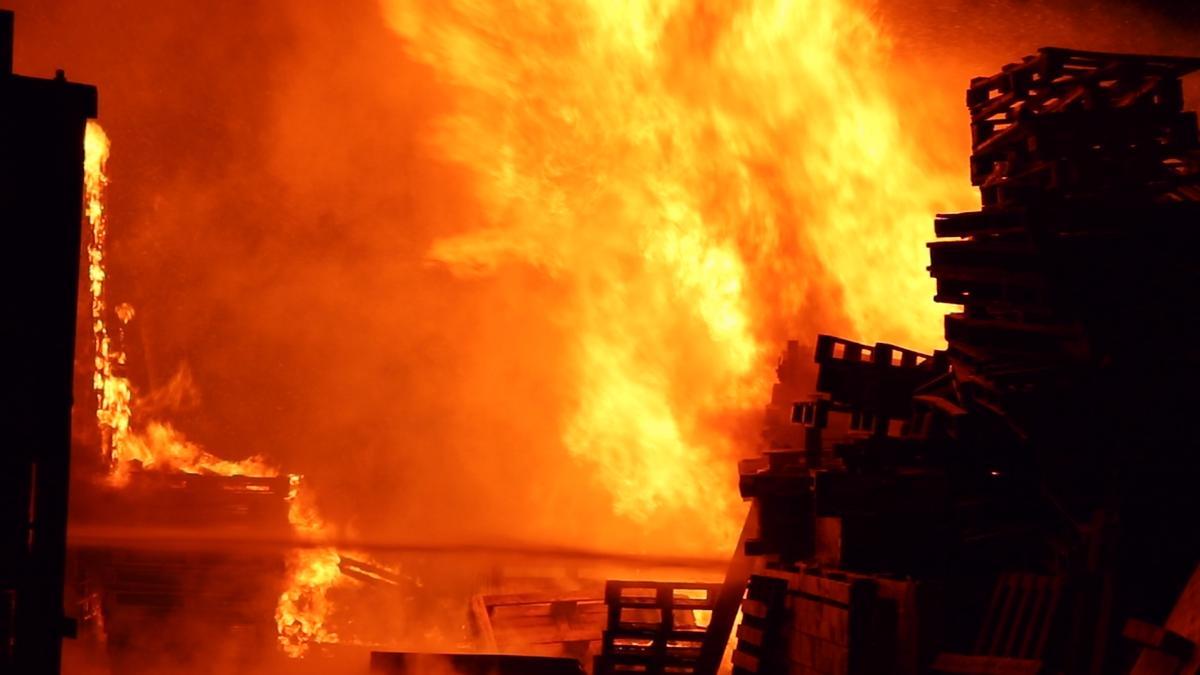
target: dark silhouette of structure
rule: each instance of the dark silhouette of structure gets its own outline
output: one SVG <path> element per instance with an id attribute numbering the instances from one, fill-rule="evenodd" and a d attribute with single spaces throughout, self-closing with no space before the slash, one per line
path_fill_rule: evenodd
<path id="1" fill-rule="evenodd" d="M 70 431 L 82 217 L 84 132 L 87 119 L 96 116 L 97 94 L 93 87 L 67 82 L 61 71 L 52 81 L 12 74 L 13 14 L 0 10 L 0 224 L 4 237 L 0 275 L 5 301 L 5 328 L 0 333 L 0 353 L 4 354 L 5 405 L 0 406 L 0 427 L 3 431 L 0 454 L 0 671 L 33 675 L 59 672 L 61 638 L 73 631 L 73 622 L 64 616 L 63 591 L 70 453 Z"/>

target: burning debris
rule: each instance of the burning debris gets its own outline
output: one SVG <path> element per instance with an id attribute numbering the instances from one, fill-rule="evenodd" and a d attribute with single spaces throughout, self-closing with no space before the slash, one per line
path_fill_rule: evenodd
<path id="1" fill-rule="evenodd" d="M 284 515 L 293 535 L 306 545 L 287 554 L 285 590 L 278 594 L 274 614 L 279 644 L 288 656 L 300 657 L 314 644 L 337 642 L 338 636 L 325 625 L 333 607 L 328 595 L 332 588 L 347 581 L 340 569 L 341 556 L 336 548 L 318 545 L 329 529 L 312 504 L 301 492 L 301 477 L 294 474 L 285 476 L 259 456 L 237 461 L 221 459 L 188 440 L 169 424 L 151 420 L 140 430 L 134 423 L 135 397 L 130 381 L 120 374 L 127 357 L 110 334 L 105 293 L 105 245 L 108 225 L 104 196 L 110 144 L 100 125 L 89 122 L 85 142 L 86 215 L 92 235 L 87 248 L 95 355 L 94 385 L 104 460 L 109 468 L 105 481 L 113 490 L 106 499 L 130 489 L 136 503 L 115 513 L 140 513 L 150 509 L 159 514 L 173 501 L 183 507 L 169 514 L 163 524 L 220 527 L 236 526 L 236 520 L 247 520 L 245 526 L 268 532 L 280 524 L 238 502 L 271 500 L 278 515 Z M 100 596 L 117 602 L 130 595 L 119 590 L 121 583 L 99 582 Z M 258 580 L 264 576 L 254 571 L 265 563 L 257 560 L 252 567 L 234 565 L 241 577 Z M 133 311 L 127 306 L 116 314 L 123 324 L 129 322 Z M 121 611 L 110 608 L 102 599 L 100 612 Z M 111 635 L 114 621 L 109 617 L 104 621 Z M 161 558 L 157 564 L 166 570 L 173 567 Z M 160 474 L 179 476 L 164 481 Z M 212 566 L 203 560 L 193 566 Z"/>

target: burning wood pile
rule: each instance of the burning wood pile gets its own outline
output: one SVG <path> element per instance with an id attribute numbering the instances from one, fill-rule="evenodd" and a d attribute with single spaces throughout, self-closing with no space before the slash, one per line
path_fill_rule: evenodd
<path id="1" fill-rule="evenodd" d="M 935 233 L 950 240 L 930 243 L 930 272 L 938 281 L 937 301 L 963 306 L 945 319 L 948 349 L 927 356 L 885 344 L 871 346 L 822 335 L 817 342 L 817 395 L 801 401 L 797 346 L 791 343 L 780 362 L 780 380 L 767 414 L 768 451 L 740 466 L 742 495 L 755 503 L 757 535 L 746 542 L 744 553 L 762 561 L 749 582 L 734 660 L 735 673 L 986 673 L 1091 672 L 1128 661 L 1140 646 L 1119 637 L 1124 621 L 1152 615 L 1162 622 L 1198 560 L 1195 490 L 1177 472 L 1196 476 L 1196 434 L 1182 420 L 1196 404 L 1197 343 L 1196 289 L 1200 271 L 1194 260 L 1200 219 L 1200 153 L 1195 112 L 1183 112 L 1180 77 L 1200 67 L 1198 59 L 1106 54 L 1047 48 L 992 77 L 973 80 L 967 96 L 973 131 L 972 182 L 981 188 L 982 211 L 937 216 Z"/>

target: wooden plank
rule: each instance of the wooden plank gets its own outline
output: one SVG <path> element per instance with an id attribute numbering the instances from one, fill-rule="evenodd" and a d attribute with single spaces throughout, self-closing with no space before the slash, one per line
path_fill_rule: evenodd
<path id="1" fill-rule="evenodd" d="M 745 542 L 758 536 L 759 507 L 756 499 L 751 504 L 741 535 L 737 543 L 714 607 L 702 650 L 695 669 L 696 675 L 717 675 L 741 602 L 749 578 L 759 565 L 759 560 L 745 556 L 744 549 Z"/>
<path id="2" fill-rule="evenodd" d="M 490 608 L 506 605 L 516 605 L 571 601 L 572 602 L 604 602 L 604 590 L 598 585 L 593 589 L 584 589 L 559 593 L 530 593 L 508 594 L 491 594 L 482 596 L 483 603 Z"/>
<path id="3" fill-rule="evenodd" d="M 1168 617 L 1165 625 L 1166 629 L 1200 646 L 1200 567 L 1198 565 Z M 1150 650 L 1142 650 L 1129 675 L 1159 675 L 1162 662 L 1161 652 Z M 1195 648 L 1190 658 L 1181 664 L 1176 660 L 1179 675 L 1195 675 L 1200 672 L 1200 648 Z"/>
<path id="4" fill-rule="evenodd" d="M 470 614 L 477 632 L 479 634 L 481 643 L 486 650 L 494 652 L 498 650 L 496 638 L 487 609 L 482 596 L 477 594 L 472 596 L 469 607 Z"/>
<path id="5" fill-rule="evenodd" d="M 849 648 L 845 646 L 823 641 L 818 644 L 815 667 L 817 671 L 831 675 L 848 675 L 849 671 L 850 653 Z"/>

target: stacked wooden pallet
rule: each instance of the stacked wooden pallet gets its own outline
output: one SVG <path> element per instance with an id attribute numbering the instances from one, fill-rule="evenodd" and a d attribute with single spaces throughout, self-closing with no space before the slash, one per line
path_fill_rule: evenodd
<path id="1" fill-rule="evenodd" d="M 685 674 L 694 673 L 706 632 L 707 620 L 716 604 L 721 584 L 634 581 L 608 581 L 604 592 L 608 615 L 607 627 L 603 634 L 602 653 L 594 661 L 594 675 L 610 675 L 618 673 L 638 673 L 642 675 Z"/>
<path id="2" fill-rule="evenodd" d="M 851 428 L 876 436 L 899 435 L 898 426 L 910 419 L 912 412 L 912 396 L 915 389 L 945 370 L 940 353 L 932 356 L 880 342 L 873 346 L 827 335 L 819 335 L 814 359 L 819 365 L 816 389 L 830 399 L 831 408 L 852 414 Z"/>
<path id="3" fill-rule="evenodd" d="M 1078 385 L 1119 368 L 1132 369 L 1138 355 L 1160 348 L 1149 336 L 1170 335 L 1189 343 L 1200 336 L 1200 321 L 1178 310 L 1200 278 L 1192 253 L 1200 243 L 1200 143 L 1195 112 L 1184 112 L 1180 77 L 1200 67 L 1200 59 L 1098 53 L 1047 48 L 991 77 L 973 80 L 967 96 L 973 130 L 972 182 L 981 188 L 982 211 L 938 216 L 934 231 L 946 240 L 930 243 L 930 272 L 937 280 L 937 301 L 963 307 L 946 318 L 946 337 L 960 397 L 972 408 L 999 414 L 1022 438 L 1038 434 L 1036 417 L 1044 410 L 1057 410 L 1050 423 L 1070 427 L 1069 402 L 1083 400 L 1076 408 L 1096 409 L 1088 398 L 1079 399 Z M 1136 383 L 1136 375 L 1121 371 L 1123 385 Z"/>
<path id="4" fill-rule="evenodd" d="M 967 93 L 973 140 L 971 175 L 973 184 L 980 186 L 985 208 L 1023 204 L 1050 194 L 1104 194 L 1118 191 L 1145 194 L 1195 184 L 1200 170 L 1195 112 L 1183 112 L 1181 76 L 1200 68 L 1200 59 L 1101 53 L 1045 47 L 1019 63 L 1009 65 L 994 76 L 974 79 Z"/>
<path id="5" fill-rule="evenodd" d="M 907 571 L 910 566 L 896 554 L 896 542 L 921 543 L 940 520 L 927 515 L 945 507 L 940 503 L 928 506 L 944 494 L 941 475 L 913 468 L 897 475 L 896 466 L 912 465 L 917 453 L 928 451 L 928 447 L 909 435 L 908 423 L 913 413 L 913 396 L 923 385 L 946 375 L 947 364 L 943 354 L 927 355 L 886 344 L 866 345 L 822 334 L 817 340 L 815 359 L 818 365 L 817 395 L 794 403 L 790 424 L 803 430 L 790 436 L 803 439 L 801 447 L 770 447 L 759 457 L 739 463 L 739 485 L 743 498 L 758 503 L 758 533 L 744 544 L 746 555 L 767 557 L 784 565 L 809 559 L 824 564 L 848 565 L 866 571 Z M 792 344 L 781 363 L 781 381 L 785 364 L 796 359 Z M 938 547 L 926 547 L 922 552 L 934 552 Z M 771 433 L 773 439 L 786 434 Z"/>
<path id="6" fill-rule="evenodd" d="M 973 618 L 983 610 L 980 589 L 998 570 L 1031 568 L 1042 575 L 1005 574 L 987 646 L 974 653 L 941 654 L 946 669 L 1024 667 L 1094 658 L 1078 637 L 1050 651 L 1057 576 L 1079 569 L 1103 517 L 1107 479 L 1139 473 L 1159 484 L 1173 475 L 1175 441 L 1158 457 L 1142 451 L 1134 462 L 1104 463 L 1155 436 L 1177 441 L 1179 433 L 1153 435 L 1159 417 L 1188 415 L 1200 366 L 1200 315 L 1188 311 L 1200 278 L 1193 254 L 1200 246 L 1200 144 L 1196 115 L 1183 111 L 1180 76 L 1200 68 L 1200 59 L 1105 54 L 1048 48 L 992 77 L 975 79 L 968 93 L 973 135 L 972 180 L 982 191 L 981 211 L 938 216 L 929 269 L 937 281 L 937 301 L 962 307 L 946 318 L 947 351 L 926 355 L 885 344 L 868 345 L 828 336 L 818 337 L 816 395 L 798 397 L 798 343 L 788 343 L 768 413 L 763 456 L 739 464 L 741 494 L 754 502 L 758 528 L 743 550 L 770 568 L 750 580 L 734 663 L 740 673 L 833 673 L 920 672 L 938 653 L 923 620 L 937 579 L 953 588 L 940 597 L 962 616 Z M 1090 580 L 1071 605 L 1070 636 L 1095 634 Z M 1154 522 L 1165 510 L 1142 506 L 1144 523 Z M 783 396 L 794 396 L 790 420 L 781 415 Z M 949 630 L 938 638 L 953 644 L 966 637 Z M 950 560 L 971 570 L 964 576 L 951 572 Z"/>
<path id="7" fill-rule="evenodd" d="M 801 368 L 798 342 L 790 341 L 780 359 L 778 377 L 766 415 L 764 437 L 770 450 L 794 451 L 803 450 L 805 468 L 817 468 L 840 460 L 828 452 L 838 443 L 869 437 L 902 436 L 913 411 L 912 397 L 916 389 L 948 371 L 944 353 L 925 354 L 884 343 L 868 345 L 829 335 L 818 335 L 813 360 L 818 365 L 815 395 L 809 382 L 798 381 L 805 369 Z"/>

